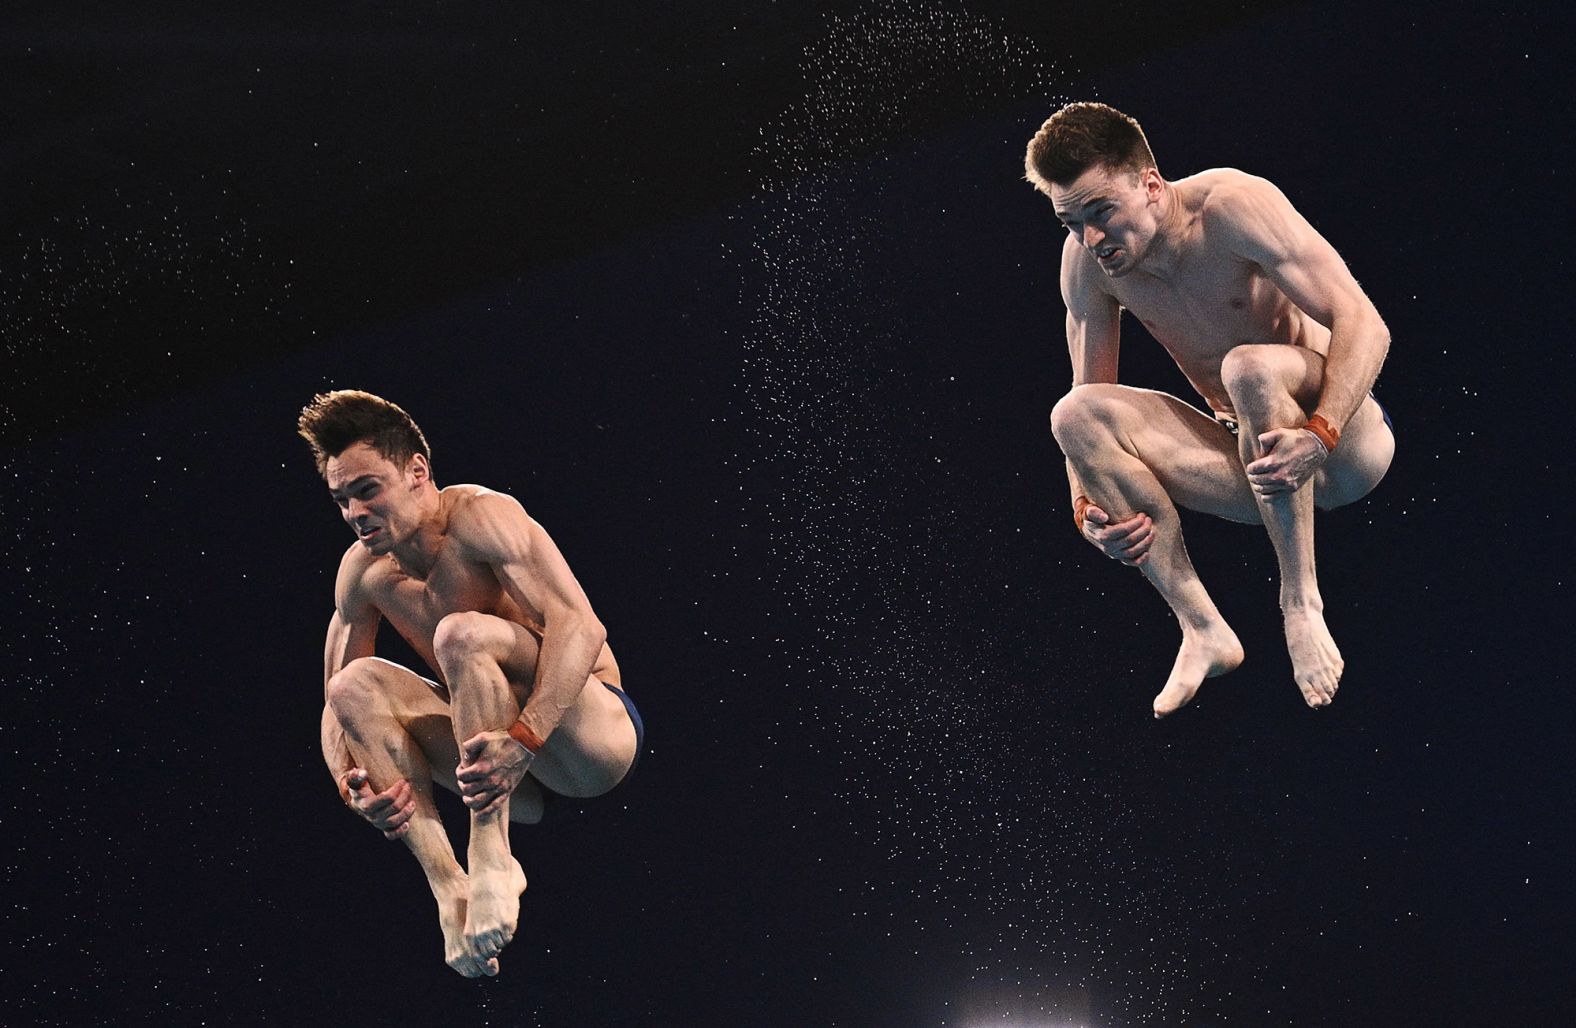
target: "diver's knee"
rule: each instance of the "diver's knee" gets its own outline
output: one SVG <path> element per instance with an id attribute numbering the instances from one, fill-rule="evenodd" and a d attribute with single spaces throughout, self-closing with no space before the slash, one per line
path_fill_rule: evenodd
<path id="1" fill-rule="evenodd" d="M 498 640 L 498 619 L 475 611 L 459 611 L 447 615 L 439 621 L 434 632 L 433 649 L 440 666 L 445 666 L 480 655 L 496 656 L 492 652 Z"/>
<path id="2" fill-rule="evenodd" d="M 1107 383 L 1077 385 L 1055 404 L 1049 417 L 1053 435 L 1065 453 L 1085 450 L 1102 436 L 1108 436 L 1116 415 L 1119 390 Z"/>
<path id="3" fill-rule="evenodd" d="M 376 658 L 364 657 L 353 660 L 329 678 L 325 688 L 325 700 L 337 717 L 343 718 L 352 716 L 365 710 L 383 697 L 382 682 L 383 663 Z"/>
<path id="4" fill-rule="evenodd" d="M 1285 391 L 1286 355 L 1280 352 L 1284 348 L 1276 345 L 1245 344 L 1235 347 L 1226 354 L 1221 366 L 1221 382 L 1233 400 L 1261 396 L 1272 390 Z"/>

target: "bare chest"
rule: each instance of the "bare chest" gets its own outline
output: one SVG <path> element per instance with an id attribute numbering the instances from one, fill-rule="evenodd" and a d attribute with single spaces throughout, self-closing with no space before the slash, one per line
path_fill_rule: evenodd
<path id="1" fill-rule="evenodd" d="M 1226 352 L 1241 344 L 1306 343 L 1308 319 L 1255 265 L 1224 255 L 1211 259 L 1206 255 L 1191 259 L 1164 280 L 1141 272 L 1112 281 L 1116 297 L 1167 350 L 1190 378 L 1214 377 Z"/>
<path id="2" fill-rule="evenodd" d="M 490 567 L 466 561 L 452 554 L 444 554 L 423 579 L 405 573 L 390 561 L 381 567 L 369 583 L 374 604 L 403 637 L 422 653 L 428 652 L 439 621 L 449 614 L 459 611 L 477 611 L 508 616 L 503 607 L 510 602 Z"/>

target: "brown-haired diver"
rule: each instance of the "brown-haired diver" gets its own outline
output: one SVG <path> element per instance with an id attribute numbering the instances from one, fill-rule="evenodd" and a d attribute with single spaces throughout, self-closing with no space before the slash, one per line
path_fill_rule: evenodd
<path id="1" fill-rule="evenodd" d="M 357 539 L 340 562 L 324 658 L 326 702 L 321 725 L 322 752 L 347 804 L 390 838 L 402 839 L 420 863 L 437 903 L 447 963 L 468 978 L 498 973 L 498 955 L 516 931 L 525 876 L 510 849 L 508 822 L 536 823 L 553 796 L 592 797 L 609 791 L 628 775 L 643 743 L 643 725 L 623 686 L 601 622 L 550 536 L 512 497 L 474 485 L 435 486 L 429 447 L 421 431 L 401 408 L 369 393 L 342 389 L 317 396 L 300 414 L 299 432 L 310 444 L 331 495 Z M 433 802 L 433 782 L 460 794 L 471 815 L 466 869 L 457 862 Z M 374 655 L 378 624 L 386 618 L 432 669 L 433 680 Z"/>
<path id="2" fill-rule="evenodd" d="M 1176 506 L 1266 527 L 1278 559 L 1284 631 L 1297 685 L 1310 707 L 1332 702 L 1344 664 L 1325 622 L 1314 560 L 1314 508 L 1336 508 L 1369 494 L 1387 471 L 1396 445 L 1389 420 L 1370 392 L 1390 345 L 1387 327 L 1339 255 L 1271 182 L 1239 171 L 1219 168 L 1170 182 L 1161 176 L 1137 121 L 1103 104 L 1083 102 L 1063 106 L 1037 132 L 1026 151 L 1027 179 L 1050 199 L 1067 235 L 1062 248 L 1060 279 L 1074 387 L 1052 410 L 1051 427 L 1067 459 L 1075 520 L 1082 535 L 1109 557 L 1140 569 L 1176 614 L 1184 637 L 1169 678 L 1152 703 L 1155 716 L 1167 715 L 1191 700 L 1204 679 L 1235 669 L 1244 658 L 1240 642 L 1204 588 L 1185 551 Z M 1168 394 L 1120 385 L 1117 378 L 1121 310 L 1128 309 L 1165 348 L 1207 404 L 1211 416 Z"/>

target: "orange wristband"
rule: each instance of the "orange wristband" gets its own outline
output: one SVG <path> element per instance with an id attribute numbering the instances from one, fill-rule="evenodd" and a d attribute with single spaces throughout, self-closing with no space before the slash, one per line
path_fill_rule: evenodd
<path id="1" fill-rule="evenodd" d="M 1085 513 L 1086 509 L 1092 505 L 1092 501 L 1086 496 L 1080 495 L 1074 499 L 1074 512 L 1075 524 L 1079 532 L 1082 533 L 1083 529 Z"/>
<path id="2" fill-rule="evenodd" d="M 1315 414 L 1301 428 L 1310 432 L 1317 438 L 1324 447 L 1328 455 L 1333 453 L 1336 448 L 1340 435 L 1339 430 L 1330 425 L 1323 416 Z"/>
<path id="3" fill-rule="evenodd" d="M 523 746 L 529 752 L 534 756 L 541 750 L 545 743 L 533 730 L 517 719 L 507 730 L 509 735 Z"/>

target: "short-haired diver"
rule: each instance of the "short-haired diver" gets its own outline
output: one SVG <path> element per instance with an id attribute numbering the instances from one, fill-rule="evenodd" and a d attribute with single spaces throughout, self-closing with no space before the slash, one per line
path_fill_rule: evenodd
<path id="1" fill-rule="evenodd" d="M 302 412 L 298 424 L 345 522 L 358 537 L 340 561 L 324 660 L 326 703 L 321 725 L 323 755 L 346 803 L 390 838 L 402 839 L 420 863 L 438 906 L 446 962 L 467 978 L 498 973 L 498 954 L 515 935 L 526 879 L 510 848 L 508 822 L 537 823 L 552 796 L 592 797 L 609 791 L 629 773 L 640 750 L 643 728 L 590 603 L 547 532 L 510 496 L 473 485 L 435 486 L 426 439 L 402 408 L 368 393 L 344 390 L 318 395 Z M 458 864 L 433 803 L 433 782 L 459 793 L 470 812 L 467 869 Z M 386 618 L 432 669 L 435 681 L 374 655 L 375 634 Z"/>
<path id="2" fill-rule="evenodd" d="M 1170 714 L 1191 700 L 1203 680 L 1235 669 L 1244 658 L 1241 644 L 1210 598 L 1187 556 L 1178 521 L 1177 506 L 1240 522 L 1264 524 L 1278 559 L 1284 631 L 1297 685 L 1312 708 L 1333 701 L 1344 662 L 1326 626 L 1314 559 L 1314 508 L 1336 508 L 1369 494 L 1389 468 L 1395 444 L 1388 418 L 1370 392 L 1390 345 L 1387 327 L 1336 251 L 1270 182 L 1236 170 L 1214 169 L 1171 182 L 1161 177 L 1138 122 L 1102 103 L 1065 105 L 1046 121 L 1027 147 L 1027 180 L 1048 197 L 1068 234 L 1062 248 L 1060 278 L 1074 387 L 1052 410 L 1051 428 L 1066 457 L 1076 522 L 1085 539 L 1112 558 L 1139 569 L 1168 603 L 1181 625 L 1183 641 L 1168 680 L 1152 702 L 1155 716 Z M 1171 395 L 1117 384 L 1120 315 L 1125 307 L 1160 341 L 1213 412 L 1212 417 Z"/>

